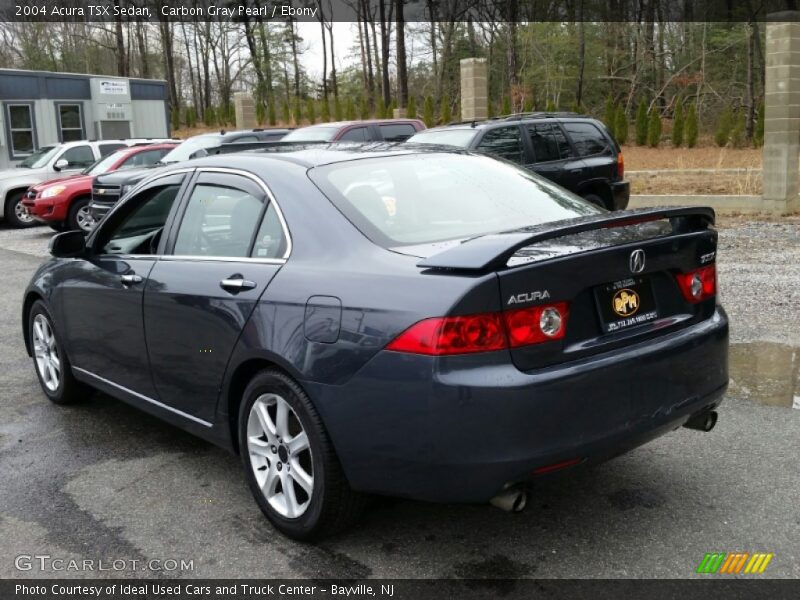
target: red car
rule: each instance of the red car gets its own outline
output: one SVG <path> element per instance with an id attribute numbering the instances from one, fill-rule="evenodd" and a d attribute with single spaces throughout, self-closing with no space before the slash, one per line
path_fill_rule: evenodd
<path id="1" fill-rule="evenodd" d="M 95 224 L 88 210 L 88 205 L 91 198 L 91 189 L 94 176 L 108 172 L 122 169 L 141 167 L 155 164 L 178 144 L 165 143 L 139 146 L 121 149 L 103 158 L 77 175 L 48 181 L 29 188 L 22 204 L 37 221 L 48 224 L 53 230 L 60 231 L 71 229 L 80 229 L 89 232 Z"/>

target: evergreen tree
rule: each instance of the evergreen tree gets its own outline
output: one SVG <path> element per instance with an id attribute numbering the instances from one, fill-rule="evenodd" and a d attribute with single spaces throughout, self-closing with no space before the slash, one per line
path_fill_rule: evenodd
<path id="1" fill-rule="evenodd" d="M 205 112 L 204 122 L 206 126 L 210 127 L 214 127 L 217 123 L 215 110 L 213 106 L 209 106 Z"/>
<path id="2" fill-rule="evenodd" d="M 355 105 L 352 99 L 352 97 L 348 97 L 346 105 L 345 115 L 345 119 L 351 121 L 356 119 L 356 110 Z"/>
<path id="3" fill-rule="evenodd" d="M 260 102 L 256 102 L 256 120 L 258 125 L 260 126 L 264 124 L 266 115 L 264 105 Z"/>
<path id="4" fill-rule="evenodd" d="M 389 118 L 394 118 L 394 111 L 398 108 L 396 99 L 392 99 L 388 108 L 388 113 L 387 113 Z"/>
<path id="5" fill-rule="evenodd" d="M 412 119 L 417 118 L 416 99 L 414 95 L 410 94 L 408 98 L 408 103 L 406 109 L 406 117 Z"/>
<path id="6" fill-rule="evenodd" d="M 714 140 L 717 146 L 722 147 L 726 146 L 730 138 L 733 127 L 733 123 L 734 119 L 732 110 L 730 105 L 726 105 L 720 115 L 714 135 Z"/>
<path id="7" fill-rule="evenodd" d="M 492 118 L 495 116 L 494 105 L 492 101 L 488 99 L 487 104 L 487 118 Z"/>
<path id="8" fill-rule="evenodd" d="M 432 127 L 435 123 L 434 104 L 432 96 L 426 96 L 423 107 L 423 120 L 427 127 Z"/>
<path id="9" fill-rule="evenodd" d="M 676 104 L 674 112 L 672 132 L 671 140 L 674 147 L 679 147 L 683 144 L 684 138 L 684 111 L 681 96 L 676 99 Z"/>
<path id="10" fill-rule="evenodd" d="M 692 148 L 696 146 L 698 139 L 698 128 L 696 104 L 693 103 L 690 107 L 686 118 L 685 133 L 686 143 L 689 148 Z"/>
<path id="11" fill-rule="evenodd" d="M 738 111 L 733 118 L 733 123 L 730 136 L 731 142 L 734 148 L 739 148 L 743 147 L 745 140 L 745 116 L 743 111 Z"/>
<path id="12" fill-rule="evenodd" d="M 175 108 L 177 109 L 172 110 L 170 114 L 171 126 L 172 131 L 180 129 L 181 122 L 180 115 L 180 108 Z"/>
<path id="13" fill-rule="evenodd" d="M 753 134 L 753 140 L 754 146 L 758 148 L 763 146 L 764 140 L 765 109 L 763 102 L 758 105 L 757 116 Z"/>
<path id="14" fill-rule="evenodd" d="M 534 108 L 534 101 L 532 96 L 527 96 L 524 102 L 523 109 L 524 112 L 533 112 Z"/>
<path id="15" fill-rule="evenodd" d="M 323 99 L 322 101 L 321 116 L 321 122 L 326 122 L 326 123 L 331 121 L 330 107 L 328 101 Z"/>
<path id="16" fill-rule="evenodd" d="M 546 107 L 546 112 L 555 112 L 558 110 L 554 100 L 550 99 L 552 100 L 548 100 Z"/>
<path id="17" fill-rule="evenodd" d="M 382 97 L 379 97 L 376 103 L 376 118 L 382 119 L 387 118 L 387 109 L 385 105 Z"/>
<path id="18" fill-rule="evenodd" d="M 316 114 L 315 107 L 313 99 L 309 97 L 306 101 L 306 117 L 309 123 L 313 125 L 316 121 Z"/>
<path id="19" fill-rule="evenodd" d="M 283 124 L 287 126 L 290 124 L 291 117 L 290 114 L 290 107 L 288 102 L 284 102 L 282 110 L 282 116 Z"/>
<path id="20" fill-rule="evenodd" d="M 616 109 L 612 99 L 611 95 L 609 95 L 606 100 L 604 116 L 603 121 L 609 131 L 613 134 L 615 133 L 616 117 Z"/>
<path id="21" fill-rule="evenodd" d="M 334 101 L 334 117 L 336 121 L 341 121 L 344 117 L 344 112 L 342 107 L 341 102 L 338 96 L 335 96 Z"/>
<path id="22" fill-rule="evenodd" d="M 510 98 L 508 96 L 504 96 L 502 102 L 502 110 L 501 114 L 504 115 L 510 115 L 512 111 L 511 106 Z"/>
<path id="23" fill-rule="evenodd" d="M 369 106 L 365 95 L 362 95 L 359 102 L 359 109 L 358 107 L 359 115 L 359 119 L 364 120 L 369 119 Z"/>
<path id="24" fill-rule="evenodd" d="M 642 100 L 638 107 L 635 124 L 635 140 L 637 145 L 642 146 L 646 145 L 648 134 L 648 123 L 647 106 L 644 100 Z"/>
<path id="25" fill-rule="evenodd" d="M 294 112 L 293 116 L 295 125 L 300 126 L 302 119 L 302 115 L 300 103 L 300 98 L 296 98 L 294 105 Z"/>
<path id="26" fill-rule="evenodd" d="M 657 109 L 655 107 L 651 112 L 649 119 L 647 140 L 650 147 L 658 147 L 660 143 L 662 132 L 662 125 L 660 116 Z"/>
<path id="27" fill-rule="evenodd" d="M 440 119 L 441 123 L 446 124 L 452 122 L 452 115 L 450 101 L 448 94 L 444 94 L 441 101 L 440 115 Z"/>
<path id="28" fill-rule="evenodd" d="M 626 113 L 623 105 L 621 103 L 617 105 L 614 127 L 614 137 L 621 146 L 627 142 L 629 130 L 629 125 Z"/>
<path id="29" fill-rule="evenodd" d="M 268 107 L 268 122 L 270 126 L 275 126 L 277 122 L 277 119 L 274 100 L 269 102 Z"/>

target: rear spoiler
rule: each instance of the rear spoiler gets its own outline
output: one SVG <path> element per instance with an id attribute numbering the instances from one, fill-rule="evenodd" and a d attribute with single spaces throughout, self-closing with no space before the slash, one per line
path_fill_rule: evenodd
<path id="1" fill-rule="evenodd" d="M 480 271 L 496 270 L 505 267 L 511 257 L 520 249 L 543 241 L 588 231 L 612 227 L 619 227 L 664 219 L 669 219 L 674 234 L 705 230 L 715 222 L 715 211 L 710 207 L 676 207 L 672 208 L 647 208 L 597 214 L 584 217 L 553 222 L 497 234 L 491 234 L 469 239 L 456 246 L 419 261 L 416 266 L 423 268 Z"/>

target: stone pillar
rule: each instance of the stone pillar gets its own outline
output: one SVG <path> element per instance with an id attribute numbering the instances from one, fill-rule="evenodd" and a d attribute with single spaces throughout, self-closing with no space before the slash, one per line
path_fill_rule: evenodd
<path id="1" fill-rule="evenodd" d="M 782 213 L 800 210 L 799 196 L 800 188 L 800 11 L 769 14 L 766 32 L 765 122 L 763 157 L 763 207 L 771 212 Z"/>
<path id="2" fill-rule="evenodd" d="M 236 92 L 233 96 L 236 126 L 237 129 L 251 129 L 256 127 L 257 123 L 255 106 L 255 102 L 252 96 L 245 92 Z"/>
<path id="3" fill-rule="evenodd" d="M 486 58 L 468 58 L 460 60 L 461 82 L 461 121 L 482 120 L 488 118 L 488 83 Z"/>

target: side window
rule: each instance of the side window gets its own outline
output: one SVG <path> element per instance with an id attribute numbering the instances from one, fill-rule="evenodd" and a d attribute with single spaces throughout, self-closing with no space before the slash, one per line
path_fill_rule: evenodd
<path id="1" fill-rule="evenodd" d="M 96 160 L 90 146 L 86 145 L 82 145 L 71 148 L 65 151 L 57 160 L 64 159 L 68 161 L 67 169 L 72 169 L 83 168 L 92 165 Z"/>
<path id="2" fill-rule="evenodd" d="M 6 119 L 9 142 L 12 158 L 20 158 L 32 154 L 36 149 L 34 118 L 31 104 L 6 104 Z"/>
<path id="3" fill-rule="evenodd" d="M 109 144 L 100 144 L 98 147 L 101 157 L 104 157 L 119 149 L 128 147 L 124 144 L 118 143 L 111 143 Z"/>
<path id="4" fill-rule="evenodd" d="M 124 161 L 120 168 L 121 169 L 125 169 L 151 165 L 159 161 L 163 157 L 163 153 L 159 150 L 150 150 L 146 151 L 138 152 Z"/>
<path id="5" fill-rule="evenodd" d="M 174 248 L 174 255 L 221 257 L 248 257 L 260 218 L 264 202 L 264 195 L 246 180 L 237 176 L 213 176 L 201 175 L 190 196 L 178 230 Z"/>
<path id="6" fill-rule="evenodd" d="M 396 142 L 402 142 L 407 140 L 410 136 L 415 134 L 416 132 L 412 124 L 387 124 L 378 126 L 385 141 Z"/>
<path id="7" fill-rule="evenodd" d="M 60 142 L 65 142 L 76 141 L 84 139 L 83 129 L 82 104 L 57 104 L 57 110 Z"/>
<path id="8" fill-rule="evenodd" d="M 492 129 L 486 132 L 477 147 L 479 151 L 498 156 L 505 159 L 516 163 L 521 164 L 523 160 L 523 150 L 519 128 L 515 126 Z"/>
<path id="9" fill-rule="evenodd" d="M 539 123 L 525 126 L 530 139 L 534 153 L 534 159 L 536 163 L 552 161 L 567 158 L 570 153 L 568 144 L 562 131 L 548 123 Z"/>
<path id="10" fill-rule="evenodd" d="M 358 128 L 351 129 L 345 132 L 337 141 L 353 141 L 360 142 L 368 140 L 367 135 L 367 129 L 364 127 L 356 127 Z"/>
<path id="11" fill-rule="evenodd" d="M 268 206 L 257 234 L 251 256 L 255 258 L 283 258 L 286 251 L 287 242 L 281 222 L 274 204 L 270 203 Z"/>
<path id="12" fill-rule="evenodd" d="M 147 188 L 125 202 L 125 206 L 131 206 L 132 210 L 111 230 L 103 233 L 102 249 L 104 254 L 154 254 L 163 229 L 180 188 L 182 177 L 169 177 L 167 182 Z"/>
<path id="13" fill-rule="evenodd" d="M 606 153 L 610 152 L 611 148 L 609 143 L 605 137 L 597 127 L 590 123 L 578 122 L 565 122 L 564 126 L 575 147 L 578 154 L 582 157 Z"/>

